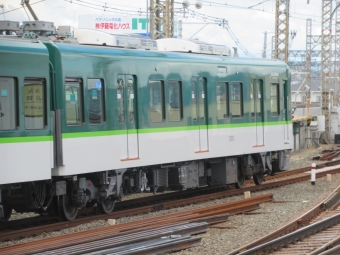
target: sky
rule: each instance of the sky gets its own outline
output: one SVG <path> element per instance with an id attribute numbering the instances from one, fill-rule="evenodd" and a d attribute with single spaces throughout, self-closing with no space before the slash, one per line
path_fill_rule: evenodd
<path id="1" fill-rule="evenodd" d="M 270 57 L 271 43 L 271 38 L 274 34 L 275 30 L 275 0 L 201 0 L 202 4 L 202 8 L 196 10 L 195 6 L 196 0 L 189 0 L 190 4 L 184 16 L 182 5 L 183 0 L 175 0 L 175 15 L 178 20 L 182 20 L 183 24 L 183 38 L 194 38 L 209 43 L 226 45 L 231 48 L 238 47 L 238 52 L 240 56 L 246 56 L 245 50 L 249 56 L 262 57 L 264 42 L 264 32 L 267 31 L 267 56 Z M 145 15 L 147 7 L 147 0 L 38 0 L 30 0 L 31 5 L 39 19 L 45 21 L 53 21 L 55 26 L 64 25 L 69 25 L 74 27 L 78 27 L 78 16 L 90 14 L 99 15 L 110 15 L 123 16 L 127 14 L 141 15 Z M 290 0 L 290 8 L 289 31 L 296 30 L 296 36 L 293 41 L 290 50 L 305 50 L 306 40 L 306 18 L 312 18 L 312 35 L 321 35 L 321 20 L 322 0 Z M 0 0 L 0 4 L 5 8 L 0 8 L 0 20 L 22 21 L 33 20 L 32 16 L 21 7 L 21 0 Z M 228 26 L 219 25 L 223 19 L 227 21 Z M 333 10 L 337 2 L 333 1 Z"/>

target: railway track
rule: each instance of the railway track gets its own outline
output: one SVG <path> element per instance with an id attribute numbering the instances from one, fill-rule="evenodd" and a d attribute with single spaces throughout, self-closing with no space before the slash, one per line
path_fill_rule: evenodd
<path id="1" fill-rule="evenodd" d="M 204 202 L 215 199 L 219 199 L 238 195 L 242 195 L 246 190 L 251 192 L 274 188 L 299 182 L 309 180 L 310 176 L 304 172 L 311 168 L 308 167 L 280 173 L 274 176 L 268 176 L 266 183 L 258 186 L 253 185 L 240 189 L 226 189 L 226 187 L 219 187 L 218 193 L 215 188 L 210 187 L 203 191 L 209 194 L 195 195 L 196 190 L 191 190 L 184 192 L 177 192 L 130 200 L 117 203 L 117 208 L 113 213 L 96 215 L 93 212 L 93 208 L 88 208 L 80 213 L 78 218 L 74 221 L 68 222 L 63 221 L 59 218 L 45 217 L 45 222 L 43 217 L 38 217 L 25 219 L 2 224 L 2 229 L 0 233 L 0 242 L 24 238 L 41 234 L 45 232 L 58 231 L 67 228 L 76 226 L 97 220 L 116 219 L 129 216 L 148 213 L 165 209 L 169 209 L 196 203 Z M 330 174 L 340 173 L 340 168 L 333 169 L 317 173 L 317 178 Z M 319 169 L 327 165 L 328 162 L 318 166 Z M 136 207 L 136 201 L 139 207 Z M 209 193 L 214 191 L 214 193 Z"/>
<path id="2" fill-rule="evenodd" d="M 340 239 L 339 235 L 340 231 L 340 186 L 323 201 L 300 217 L 277 230 L 253 242 L 228 253 L 227 255 L 270 254 L 284 255 L 299 254 L 309 255 L 330 254 L 340 254 Z M 332 248 L 333 252 L 325 251 Z"/>
<path id="3" fill-rule="evenodd" d="M 83 254 L 110 249 L 121 249 L 121 246 L 147 241 L 155 237 L 159 238 L 165 235 L 190 235 L 205 232 L 208 225 L 214 224 L 226 221 L 229 215 L 251 211 L 259 208 L 260 203 L 272 201 L 273 194 L 265 194 L 259 196 L 193 210 L 189 211 L 162 216 L 101 228 L 91 230 L 37 241 L 23 244 L 0 248 L 0 254 L 4 255 L 29 254 Z M 133 250 L 137 250 L 137 246 L 130 248 Z"/>

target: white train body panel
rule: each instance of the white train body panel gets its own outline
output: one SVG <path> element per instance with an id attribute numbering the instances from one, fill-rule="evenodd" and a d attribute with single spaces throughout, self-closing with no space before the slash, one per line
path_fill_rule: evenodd
<path id="1" fill-rule="evenodd" d="M 45 141 L 43 142 L 31 142 L 9 143 L 2 143 L 0 147 L 0 157 L 1 167 L 0 172 L 1 176 L 0 180 L 0 184 L 17 183 L 22 182 L 42 180 L 51 178 L 51 170 L 50 170 L 53 166 L 52 161 L 53 157 L 52 141 Z"/>
<path id="2" fill-rule="evenodd" d="M 125 135 L 117 135 L 93 137 L 75 138 L 63 138 L 64 158 L 64 165 L 53 169 L 53 176 L 75 175 L 85 173 L 95 172 L 99 169 L 104 170 L 109 170 L 152 165 L 219 157 L 247 154 L 287 149 L 291 149 L 291 141 L 286 142 L 284 138 L 284 129 L 288 128 L 291 135 L 292 131 L 291 125 L 287 124 L 285 125 L 274 125 L 264 126 L 264 146 L 257 146 L 249 141 L 254 141 L 255 132 L 254 131 L 256 127 L 230 128 L 208 129 L 209 150 L 198 151 L 199 132 L 197 130 L 187 131 L 162 132 L 150 133 L 142 133 L 138 135 L 139 149 L 139 158 L 134 157 L 126 158 L 127 143 L 127 139 Z"/>

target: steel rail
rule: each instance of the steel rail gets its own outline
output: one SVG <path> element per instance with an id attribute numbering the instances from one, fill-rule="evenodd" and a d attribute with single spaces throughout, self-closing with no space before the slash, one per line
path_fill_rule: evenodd
<path id="1" fill-rule="evenodd" d="M 262 253 L 272 252 L 286 245 L 286 244 L 295 242 L 301 239 L 301 237 L 305 237 L 325 229 L 331 227 L 340 223 L 340 213 L 336 215 L 326 219 L 310 225 L 297 230 L 291 233 L 253 248 L 247 250 L 237 254 L 242 255 L 252 255 Z"/>
<path id="2" fill-rule="evenodd" d="M 23 254 L 40 252 L 68 246 L 78 244 L 82 246 L 89 242 L 98 241 L 112 237 L 115 242 L 121 242 L 119 236 L 123 234 L 132 234 L 137 231 L 143 231 L 146 233 L 143 237 L 148 233 L 152 232 L 155 228 L 163 226 L 176 226 L 184 223 L 189 224 L 193 224 L 196 222 L 205 222 L 211 220 L 211 224 L 227 220 L 228 212 L 242 212 L 257 209 L 260 203 L 272 200 L 272 193 L 259 196 L 207 207 L 184 212 L 178 213 L 132 222 L 96 229 L 89 230 L 85 232 L 81 232 L 33 242 L 0 248 L 0 254 Z M 194 234 L 198 232 L 195 229 L 195 233 L 189 232 L 189 234 Z"/>
<path id="3" fill-rule="evenodd" d="M 335 205 L 339 203 L 340 196 L 339 195 L 340 186 L 338 186 L 329 196 L 317 205 L 307 212 L 295 220 L 290 222 L 284 226 L 277 230 L 269 234 L 258 239 L 251 243 L 247 244 L 226 254 L 229 255 L 242 254 L 242 252 L 245 252 L 255 247 L 265 247 L 264 245 L 275 239 L 277 239 L 284 235 L 289 233 L 304 226 L 323 211 L 330 208 L 334 207 Z M 244 253 L 247 254 L 249 253 Z"/>

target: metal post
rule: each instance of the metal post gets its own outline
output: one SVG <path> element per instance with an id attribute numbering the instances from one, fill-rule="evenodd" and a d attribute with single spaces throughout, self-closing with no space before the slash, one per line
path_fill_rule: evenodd
<path id="1" fill-rule="evenodd" d="M 279 59 L 287 63 L 288 63 L 288 54 L 289 32 L 289 6 L 290 0 L 276 0 L 276 16 L 275 37 L 275 59 Z"/>
<path id="2" fill-rule="evenodd" d="M 182 25 L 182 20 L 179 20 L 178 23 L 178 38 L 181 39 L 182 39 L 182 30 L 184 29 L 182 27 L 183 23 Z"/>
<path id="3" fill-rule="evenodd" d="M 146 0 L 146 17 L 147 21 L 146 19 L 147 26 L 147 30 L 146 35 L 148 37 L 152 37 L 150 36 L 149 35 L 149 23 L 150 25 L 149 20 L 149 0 Z"/>
<path id="4" fill-rule="evenodd" d="M 334 75 L 336 78 L 335 77 L 334 98 L 334 104 L 335 106 L 339 106 L 340 88 L 340 83 L 339 85 L 340 79 L 340 8 L 337 8 L 336 11 L 335 33 L 335 71 Z M 338 7 L 340 4 L 340 0 L 336 0 L 338 1 L 336 3 Z"/>
<path id="5" fill-rule="evenodd" d="M 264 46 L 263 51 L 262 58 L 266 58 L 266 54 L 267 44 L 267 31 L 265 31 L 264 34 Z"/>
<path id="6" fill-rule="evenodd" d="M 311 66 L 312 46 L 312 40 L 311 42 L 312 33 L 312 19 L 307 19 L 306 22 L 306 59 L 305 72 L 307 73 L 306 78 L 306 83 L 311 89 L 312 87 L 312 81 L 311 77 L 312 73 Z"/>
<path id="7" fill-rule="evenodd" d="M 271 47 L 272 50 L 271 55 L 271 59 L 274 59 L 275 57 L 275 36 L 272 36 Z"/>
<path id="8" fill-rule="evenodd" d="M 321 60 L 322 68 L 321 72 L 322 92 L 322 113 L 325 117 L 325 134 L 326 142 L 330 142 L 330 89 L 331 65 L 332 67 L 331 58 L 331 37 L 332 39 L 330 23 L 332 8 L 332 0 L 323 0 L 322 3 L 322 43 Z"/>
<path id="9" fill-rule="evenodd" d="M 174 0 L 163 0 L 165 1 L 157 0 L 151 0 L 150 7 L 151 18 L 150 19 L 150 24 L 151 38 L 153 39 L 166 38 L 170 38 L 174 37 Z"/>

